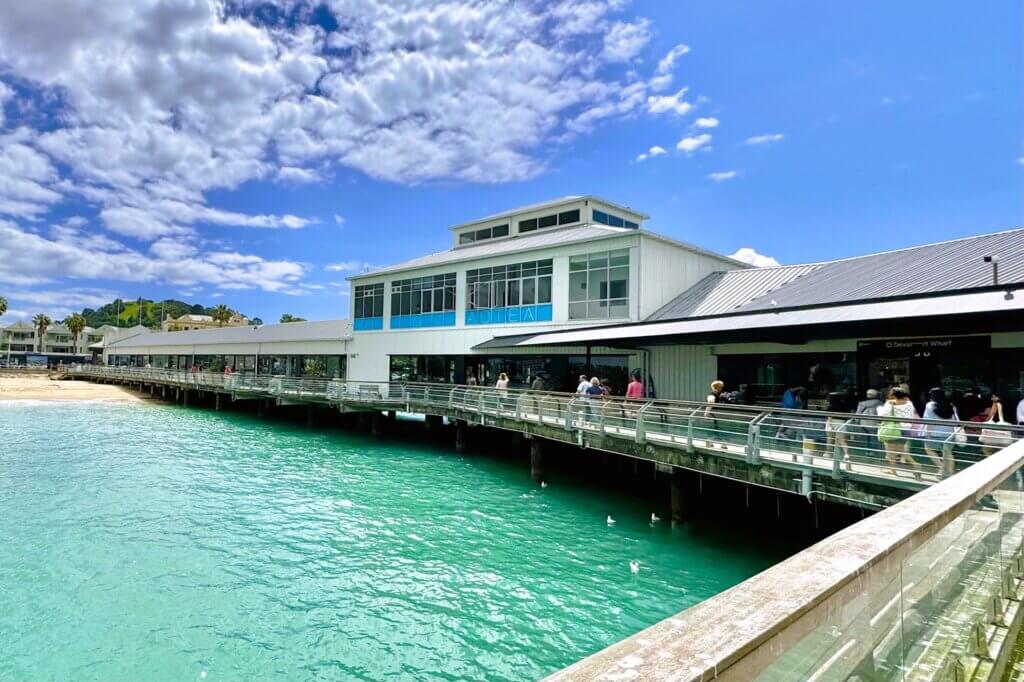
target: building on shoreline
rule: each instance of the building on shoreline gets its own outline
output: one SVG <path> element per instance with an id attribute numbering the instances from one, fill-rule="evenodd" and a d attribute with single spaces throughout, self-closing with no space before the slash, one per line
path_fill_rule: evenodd
<path id="1" fill-rule="evenodd" d="M 0 360 L 4 365 L 15 366 L 33 365 L 38 366 L 55 366 L 61 363 L 79 362 L 99 359 L 105 342 L 151 332 L 146 327 L 115 327 L 107 324 L 97 328 L 85 327 L 76 340 L 68 328 L 61 322 L 49 325 L 40 345 L 37 329 L 32 323 L 22 320 L 6 327 L 0 327 Z"/>
<path id="2" fill-rule="evenodd" d="M 225 327 L 231 327 L 246 326 L 250 324 L 248 318 L 234 312 L 229 319 L 222 323 L 215 320 L 212 315 L 187 313 L 178 317 L 164 320 L 161 324 L 162 331 L 185 331 L 205 329 L 213 329 Z"/>
<path id="3" fill-rule="evenodd" d="M 282 339 L 274 349 L 246 336 L 248 327 L 196 331 L 123 340 L 104 350 L 107 361 L 141 363 L 204 363 L 216 356 L 240 370 L 306 374 L 307 357 L 336 356 L 337 374 L 358 381 L 417 381 L 492 384 L 500 371 L 509 374 L 513 386 L 526 386 L 539 374 L 550 389 L 572 390 L 580 373 L 608 379 L 613 391 L 622 394 L 630 372 L 639 369 L 647 379 L 647 389 L 659 398 L 703 400 L 710 380 L 721 377 L 732 389 L 746 383 L 763 402 L 777 402 L 785 389 L 802 384 L 820 401 L 832 390 L 860 396 L 867 389 L 908 382 L 916 400 L 933 385 L 963 394 L 1000 393 L 1010 414 L 1024 387 L 1024 228 L 835 261 L 755 269 L 730 258 L 644 230 L 645 214 L 597 197 L 580 195 L 523 207 L 451 227 L 453 245 L 448 250 L 351 277 L 351 327 L 341 321 L 260 327 L 259 333 Z M 267 357 L 285 358 L 275 365 Z"/>

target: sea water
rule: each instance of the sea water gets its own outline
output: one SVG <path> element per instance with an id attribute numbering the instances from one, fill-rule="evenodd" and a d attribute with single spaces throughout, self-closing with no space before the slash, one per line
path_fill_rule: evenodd
<path id="1" fill-rule="evenodd" d="M 542 488 L 530 480 L 527 462 L 483 453 L 461 456 L 444 447 L 257 419 L 249 415 L 158 405 L 0 403 L 0 680 L 478 679 L 526 680 L 539 678 L 735 584 L 782 558 L 778 549 L 721 527 L 652 525 L 642 500 L 567 479 Z"/>

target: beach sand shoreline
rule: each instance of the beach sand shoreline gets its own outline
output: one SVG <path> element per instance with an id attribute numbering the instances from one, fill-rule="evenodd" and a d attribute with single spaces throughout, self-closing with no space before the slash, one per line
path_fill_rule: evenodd
<path id="1" fill-rule="evenodd" d="M 24 376 L 0 375 L 0 401 L 99 401 L 131 403 L 144 402 L 144 398 L 122 386 L 107 384 L 97 384 L 85 381 L 51 380 L 44 373 Z"/>

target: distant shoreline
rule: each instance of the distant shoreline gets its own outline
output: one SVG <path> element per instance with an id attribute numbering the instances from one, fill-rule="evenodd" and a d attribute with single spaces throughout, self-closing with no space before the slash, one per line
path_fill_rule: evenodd
<path id="1" fill-rule="evenodd" d="M 23 376 L 0 375 L 0 401 L 108 402 L 137 403 L 145 402 L 143 398 L 122 386 L 78 381 L 55 381 L 42 374 Z"/>

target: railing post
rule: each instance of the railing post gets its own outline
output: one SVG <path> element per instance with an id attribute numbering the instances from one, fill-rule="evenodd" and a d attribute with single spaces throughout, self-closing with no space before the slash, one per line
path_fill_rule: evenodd
<path id="1" fill-rule="evenodd" d="M 697 412 L 706 408 L 698 408 L 690 411 L 690 412 L 687 418 L 687 438 L 686 445 L 688 452 L 693 453 L 694 451 L 693 441 L 694 433 L 694 419 Z"/>
<path id="2" fill-rule="evenodd" d="M 940 478 L 944 478 L 955 473 L 955 460 L 953 454 L 956 432 L 956 427 L 953 431 L 944 441 L 942 452 L 942 471 L 939 472 Z"/>
<path id="3" fill-rule="evenodd" d="M 515 410 L 517 419 L 525 421 L 526 419 L 526 411 L 524 405 L 526 394 L 525 392 L 518 394 L 515 400 Z"/>
<path id="4" fill-rule="evenodd" d="M 645 412 L 651 407 L 652 403 L 647 402 L 637 411 L 635 429 L 635 442 L 639 444 L 646 444 L 646 433 Z"/>
<path id="5" fill-rule="evenodd" d="M 575 405 L 577 398 L 573 396 L 566 404 L 564 419 L 564 429 L 571 432 L 575 429 L 573 423 L 574 419 Z"/>
<path id="6" fill-rule="evenodd" d="M 839 481 L 842 477 L 842 472 L 843 450 L 841 443 L 840 437 L 844 435 L 849 424 L 853 422 L 853 419 L 847 419 L 834 433 L 833 455 L 832 470 L 832 478 Z"/>

